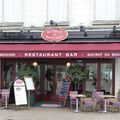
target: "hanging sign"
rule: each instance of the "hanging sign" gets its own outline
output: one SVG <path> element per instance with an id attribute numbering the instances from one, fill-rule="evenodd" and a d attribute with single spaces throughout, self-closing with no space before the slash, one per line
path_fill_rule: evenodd
<path id="1" fill-rule="evenodd" d="M 33 79 L 30 77 L 24 77 L 25 82 L 27 90 L 35 90 Z"/>
<path id="2" fill-rule="evenodd" d="M 41 33 L 41 37 L 45 40 L 51 42 L 59 42 L 66 39 L 68 36 L 68 32 L 63 29 L 59 28 L 51 28 L 47 29 Z"/>
<path id="3" fill-rule="evenodd" d="M 19 79 L 15 81 L 14 84 L 14 88 L 15 100 L 15 104 L 18 105 L 26 105 L 27 103 L 27 98 L 26 94 L 25 85 L 23 81 Z"/>

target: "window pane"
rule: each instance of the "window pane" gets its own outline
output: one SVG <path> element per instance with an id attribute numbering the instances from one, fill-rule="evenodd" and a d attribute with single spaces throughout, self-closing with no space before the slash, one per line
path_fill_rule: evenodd
<path id="1" fill-rule="evenodd" d="M 112 64 L 101 64 L 101 89 L 106 91 L 104 92 L 107 94 L 112 94 Z"/>
<path id="2" fill-rule="evenodd" d="M 86 66 L 89 71 L 89 78 L 86 82 L 86 91 L 92 91 L 92 90 L 97 88 L 97 64 L 87 63 Z"/>
<path id="3" fill-rule="evenodd" d="M 60 95 L 60 91 L 61 85 L 63 78 L 65 78 L 66 70 L 66 66 L 57 66 L 56 69 L 56 95 Z"/>
<path id="4" fill-rule="evenodd" d="M 68 4 L 68 0 L 48 0 L 48 21 L 52 20 L 55 21 L 67 21 L 67 14 Z"/>
<path id="5" fill-rule="evenodd" d="M 116 0 L 96 0 L 95 5 L 95 20 L 115 20 L 116 18 Z"/>
<path id="6" fill-rule="evenodd" d="M 4 19 L 3 17 L 4 21 L 5 22 L 21 22 L 22 20 L 22 0 L 4 0 Z"/>

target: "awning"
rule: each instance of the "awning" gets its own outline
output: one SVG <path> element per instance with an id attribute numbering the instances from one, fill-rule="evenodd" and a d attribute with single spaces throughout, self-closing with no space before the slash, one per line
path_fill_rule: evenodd
<path id="1" fill-rule="evenodd" d="M 119 58 L 120 56 L 120 43 L 111 43 L 107 44 L 0 44 L 0 58 Z"/>

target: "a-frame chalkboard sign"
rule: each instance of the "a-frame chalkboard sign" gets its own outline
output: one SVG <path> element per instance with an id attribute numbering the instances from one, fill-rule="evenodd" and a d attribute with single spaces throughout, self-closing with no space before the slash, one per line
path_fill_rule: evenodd
<path id="1" fill-rule="evenodd" d="M 60 93 L 59 100 L 61 102 L 63 102 L 63 107 L 65 107 L 67 98 L 68 96 L 70 86 L 71 82 L 71 80 L 69 79 L 63 79 L 62 81 Z"/>

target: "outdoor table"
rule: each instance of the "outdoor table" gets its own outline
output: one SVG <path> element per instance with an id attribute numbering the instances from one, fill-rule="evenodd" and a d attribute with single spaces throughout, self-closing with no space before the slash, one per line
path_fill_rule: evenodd
<path id="1" fill-rule="evenodd" d="M 87 97 L 85 95 L 81 94 L 77 94 L 76 96 L 75 94 L 76 100 L 76 110 L 73 112 L 77 112 L 76 113 L 81 111 L 78 109 L 78 105 L 80 105 L 78 103 L 80 98 Z"/>
<path id="2" fill-rule="evenodd" d="M 115 98 L 115 96 L 111 95 L 100 95 L 103 99 L 104 97 L 104 111 L 101 112 L 105 113 L 108 112 L 107 109 L 107 98 Z"/>

